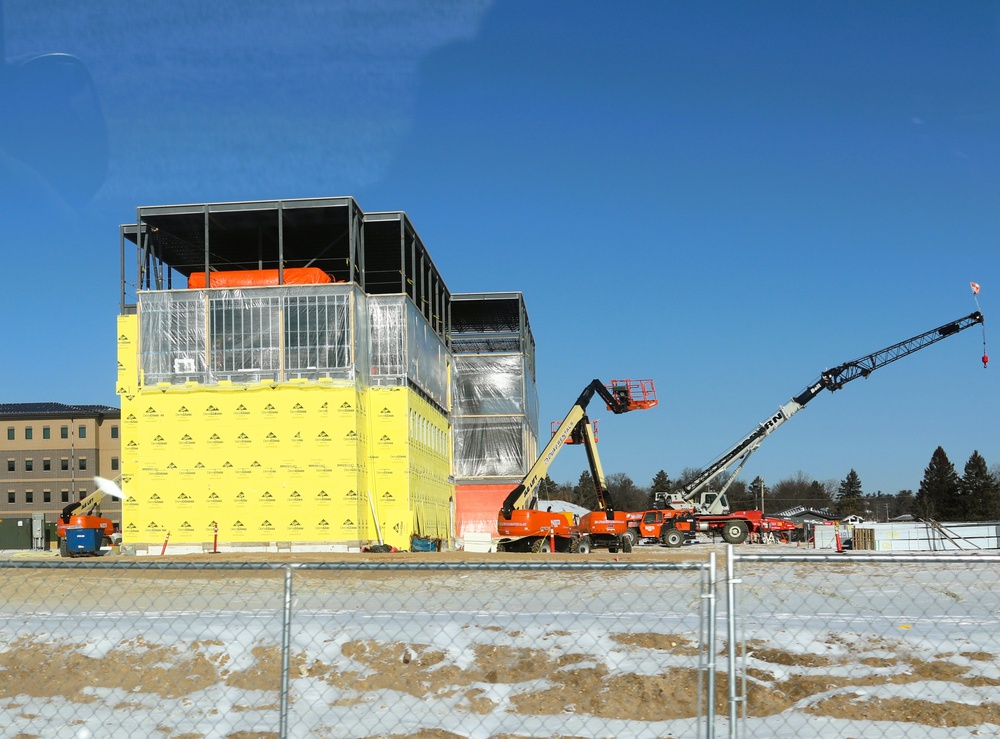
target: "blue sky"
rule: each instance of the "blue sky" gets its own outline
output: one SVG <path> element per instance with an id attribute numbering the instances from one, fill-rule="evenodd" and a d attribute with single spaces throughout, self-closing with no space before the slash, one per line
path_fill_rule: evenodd
<path id="1" fill-rule="evenodd" d="M 592 378 L 654 378 L 662 405 L 618 418 L 595 410 L 606 472 L 626 472 L 644 486 L 660 468 L 672 475 L 709 463 L 823 371 L 974 311 L 969 280 L 981 283 L 980 304 L 989 319 L 997 288 L 1000 185 L 1000 8 L 991 2 L 607 2 L 288 0 L 283 3 L 1 0 L 4 65 L 0 82 L 0 291 L 7 320 L 3 400 L 115 404 L 115 328 L 119 283 L 118 224 L 133 222 L 138 205 L 353 195 L 365 211 L 406 210 L 453 292 L 523 291 L 536 341 L 543 435 Z M 855 468 L 867 493 L 915 489 L 935 448 L 941 444 L 960 472 L 973 449 L 1000 464 L 996 371 L 981 368 L 982 334 L 974 328 L 816 400 L 764 443 L 743 474 L 773 483 L 801 471 L 819 480 L 839 480 Z M 571 448 L 551 468 L 556 481 L 574 482 L 586 461 Z"/>

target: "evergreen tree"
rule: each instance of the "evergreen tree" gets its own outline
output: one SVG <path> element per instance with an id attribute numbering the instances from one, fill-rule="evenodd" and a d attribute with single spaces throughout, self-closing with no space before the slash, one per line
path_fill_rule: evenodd
<path id="1" fill-rule="evenodd" d="M 808 505 L 813 508 L 820 509 L 830 509 L 833 505 L 833 496 L 832 492 L 836 481 L 827 481 L 825 484 L 815 480 L 809 485 L 809 492 Z"/>
<path id="2" fill-rule="evenodd" d="M 996 520 L 1000 511 L 1000 489 L 995 478 L 990 474 L 985 459 L 975 450 L 965 465 L 964 474 L 959 483 L 962 519 L 972 521 Z"/>
<path id="3" fill-rule="evenodd" d="M 890 519 L 909 514 L 913 514 L 914 495 L 912 490 L 905 489 L 899 491 L 894 497 L 894 501 L 890 508 Z"/>
<path id="4" fill-rule="evenodd" d="M 584 470 L 580 475 L 577 485 L 573 489 L 573 503 L 595 511 L 598 507 L 598 503 L 595 484 L 592 476 L 589 470 Z"/>
<path id="5" fill-rule="evenodd" d="M 762 477 L 758 476 L 751 482 L 747 491 L 754 501 L 754 507 L 764 511 L 764 498 L 769 492 Z"/>
<path id="6" fill-rule="evenodd" d="M 670 492 L 671 480 L 665 471 L 661 469 L 657 472 L 652 480 L 651 487 L 651 492 Z"/>
<path id="7" fill-rule="evenodd" d="M 539 482 L 538 497 L 541 500 L 551 500 L 558 499 L 559 487 L 551 478 L 548 474 Z"/>
<path id="8" fill-rule="evenodd" d="M 670 492 L 672 484 L 669 477 L 665 471 L 661 469 L 656 474 L 652 480 L 646 503 L 644 509 L 651 509 L 655 507 L 655 497 L 657 492 Z"/>
<path id="9" fill-rule="evenodd" d="M 934 452 L 922 479 L 913 505 L 914 517 L 946 521 L 955 521 L 958 508 L 959 477 L 943 448 L 939 446 Z"/>
<path id="10" fill-rule="evenodd" d="M 836 500 L 836 513 L 843 517 L 852 515 L 865 516 L 865 510 L 861 481 L 855 470 L 851 469 L 846 478 L 841 481 Z"/>

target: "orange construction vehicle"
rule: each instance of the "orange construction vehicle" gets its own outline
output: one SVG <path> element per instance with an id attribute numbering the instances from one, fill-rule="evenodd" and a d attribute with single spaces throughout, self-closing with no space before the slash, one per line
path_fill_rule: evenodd
<path id="1" fill-rule="evenodd" d="M 100 516 L 100 503 L 109 496 L 121 499 L 125 497 L 115 482 L 98 477 L 94 477 L 99 489 L 78 502 L 67 505 L 62 511 L 58 519 L 56 529 L 59 542 L 59 552 L 61 557 L 96 556 L 100 554 L 102 546 L 121 540 L 111 520 Z"/>
<path id="2" fill-rule="evenodd" d="M 631 542 L 626 538 L 627 524 L 623 513 L 616 513 L 611 505 L 597 451 L 593 427 L 587 415 L 587 407 L 595 394 L 601 397 L 610 411 L 617 414 L 654 407 L 657 403 L 652 380 L 614 380 L 607 386 L 595 379 L 583 391 L 521 483 L 506 497 L 498 515 L 498 531 L 501 537 L 497 544 L 497 551 L 547 552 L 554 551 L 587 553 L 593 548 L 607 548 L 611 551 L 631 551 Z M 539 510 L 538 488 L 558 452 L 567 444 L 582 444 L 585 448 L 599 503 L 599 510 L 584 514 L 575 522 L 570 514 Z"/>

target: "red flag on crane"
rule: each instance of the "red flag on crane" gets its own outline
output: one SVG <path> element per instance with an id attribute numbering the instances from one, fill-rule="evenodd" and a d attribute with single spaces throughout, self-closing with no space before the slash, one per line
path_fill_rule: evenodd
<path id="1" fill-rule="evenodd" d="M 978 294 L 980 290 L 980 286 L 978 283 L 974 282 L 970 282 L 970 284 L 973 294 L 976 295 Z"/>

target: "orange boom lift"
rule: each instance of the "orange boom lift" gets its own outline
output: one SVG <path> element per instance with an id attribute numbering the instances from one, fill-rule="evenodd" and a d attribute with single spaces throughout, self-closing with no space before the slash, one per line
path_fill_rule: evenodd
<path id="1" fill-rule="evenodd" d="M 613 551 L 631 551 L 631 542 L 625 538 L 627 523 L 623 514 L 616 515 L 607 493 L 604 476 L 597 453 L 594 431 L 586 410 L 595 393 L 603 399 L 608 410 L 617 414 L 654 407 L 657 403 L 653 380 L 615 380 L 606 386 L 595 378 L 583 391 L 521 483 L 505 499 L 498 516 L 498 530 L 501 538 L 497 546 L 498 551 L 546 552 L 553 551 L 586 553 L 593 547 L 606 547 Z M 599 510 L 585 514 L 576 524 L 570 515 L 562 512 L 543 511 L 538 508 L 538 488 L 558 452 L 567 444 L 584 444 L 599 503 Z"/>

